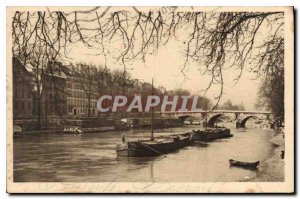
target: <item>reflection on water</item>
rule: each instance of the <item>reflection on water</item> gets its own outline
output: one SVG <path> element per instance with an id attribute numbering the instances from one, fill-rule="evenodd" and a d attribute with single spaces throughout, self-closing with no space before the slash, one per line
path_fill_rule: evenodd
<path id="1" fill-rule="evenodd" d="M 92 182 L 115 181 L 123 182 L 130 181 L 136 182 L 140 181 L 169 182 L 195 182 L 200 181 L 204 182 L 215 181 L 242 181 L 246 179 L 255 177 L 257 171 L 253 170 L 248 170 L 235 167 L 230 167 L 228 160 L 233 159 L 244 161 L 262 161 L 266 159 L 272 151 L 272 145 L 268 142 L 274 133 L 272 130 L 249 128 L 242 131 L 231 128 L 234 138 L 219 140 L 207 143 L 199 142 L 172 153 L 160 157 L 142 158 L 122 158 L 116 157 L 115 146 L 121 142 L 121 135 L 126 134 L 126 139 L 135 139 L 150 135 L 147 130 L 137 130 L 126 132 L 112 132 L 88 134 L 77 136 L 63 136 L 59 134 L 27 134 L 14 139 L 14 181 L 21 182 Z M 172 129 L 156 130 L 172 134 L 190 131 L 193 127 L 185 127 Z"/>

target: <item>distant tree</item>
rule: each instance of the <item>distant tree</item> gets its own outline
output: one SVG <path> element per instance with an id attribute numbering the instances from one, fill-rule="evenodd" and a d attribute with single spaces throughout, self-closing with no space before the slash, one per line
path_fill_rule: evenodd
<path id="1" fill-rule="evenodd" d="M 95 80 L 97 83 L 97 88 L 99 97 L 107 91 L 106 89 L 108 85 L 109 80 L 110 76 L 111 78 L 110 71 L 107 67 L 97 66 L 94 67 L 97 68 L 94 75 Z"/>
<path id="2" fill-rule="evenodd" d="M 185 89 L 178 89 L 174 90 L 174 95 L 183 96 L 189 96 L 191 94 L 189 90 Z"/>
<path id="3" fill-rule="evenodd" d="M 157 87 L 157 90 L 158 94 L 163 95 L 165 92 L 166 94 L 167 89 L 163 86 L 162 87 L 161 85 Z"/>
<path id="4" fill-rule="evenodd" d="M 221 107 L 224 109 L 232 110 L 233 106 L 231 100 L 229 99 L 226 101 L 225 101 Z"/>
<path id="5" fill-rule="evenodd" d="M 230 99 L 229 99 L 223 103 L 219 108 L 225 109 L 228 110 L 245 110 L 243 103 L 242 103 L 239 105 L 233 105 Z"/>
<path id="6" fill-rule="evenodd" d="M 239 106 L 239 110 L 244 111 L 245 111 L 245 108 L 243 102 L 241 102 L 241 104 Z"/>
<path id="7" fill-rule="evenodd" d="M 259 96 L 258 101 L 256 104 L 257 108 L 264 107 L 274 112 L 275 116 L 284 120 L 284 71 L 283 66 L 282 68 L 272 75 L 268 76 L 262 83 L 259 90 Z"/>

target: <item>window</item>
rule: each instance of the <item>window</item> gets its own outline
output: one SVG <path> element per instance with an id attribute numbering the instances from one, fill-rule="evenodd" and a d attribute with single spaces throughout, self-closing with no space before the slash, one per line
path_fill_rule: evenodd
<path id="1" fill-rule="evenodd" d="M 24 102 L 24 101 L 21 101 L 21 110 L 24 110 L 24 105 L 25 107 Z"/>

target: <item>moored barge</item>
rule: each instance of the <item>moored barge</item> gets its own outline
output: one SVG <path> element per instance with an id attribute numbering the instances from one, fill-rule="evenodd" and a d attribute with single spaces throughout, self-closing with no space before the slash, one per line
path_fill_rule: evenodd
<path id="1" fill-rule="evenodd" d="M 201 130 L 193 130 L 191 133 L 192 139 L 196 141 L 210 141 L 218 139 L 227 138 L 234 136 L 230 133 L 230 129 L 223 127 L 221 128 L 209 128 Z"/>
<path id="2" fill-rule="evenodd" d="M 133 141 L 129 141 L 122 144 L 117 145 L 116 151 L 118 156 L 133 157 L 148 157 L 157 156 L 171 152 L 184 147 L 192 144 L 193 140 L 192 140 L 190 135 L 186 134 L 182 135 L 174 135 L 161 137 L 157 137 L 154 139 L 149 139 Z"/>

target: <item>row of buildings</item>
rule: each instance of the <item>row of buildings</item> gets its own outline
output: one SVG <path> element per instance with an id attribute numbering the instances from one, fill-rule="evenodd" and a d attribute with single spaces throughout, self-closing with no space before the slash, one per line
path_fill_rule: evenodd
<path id="1" fill-rule="evenodd" d="M 92 70 L 85 65 L 69 66 L 65 66 L 58 63 L 54 63 L 49 67 L 41 69 L 37 68 L 27 67 L 21 64 L 15 57 L 13 60 L 13 114 L 14 118 L 19 118 L 30 117 L 40 115 L 54 116 L 77 115 L 82 115 L 97 116 L 98 114 L 96 104 L 100 94 L 100 88 L 103 92 L 103 84 L 101 85 L 93 79 L 88 77 L 87 70 L 90 75 L 97 72 L 96 67 Z"/>
<path id="2" fill-rule="evenodd" d="M 130 78 L 126 71 L 110 71 L 104 68 L 98 68 L 87 65 L 81 64 L 74 65 L 70 64 L 67 66 L 57 62 L 49 64 L 45 67 L 38 66 L 23 66 L 19 60 L 15 58 L 13 60 L 13 115 L 14 119 L 41 117 L 60 116 L 102 116 L 106 117 L 110 114 L 110 116 L 125 116 L 125 111 L 121 111 L 117 113 L 98 113 L 97 102 L 101 95 L 121 95 L 133 96 L 137 95 L 147 96 L 152 94 L 173 96 L 174 95 L 189 95 L 189 93 L 182 93 L 182 91 L 167 91 L 163 86 L 154 87 L 154 91 L 152 91 L 152 84 L 136 79 Z M 161 108 L 158 106 L 156 112 Z"/>

